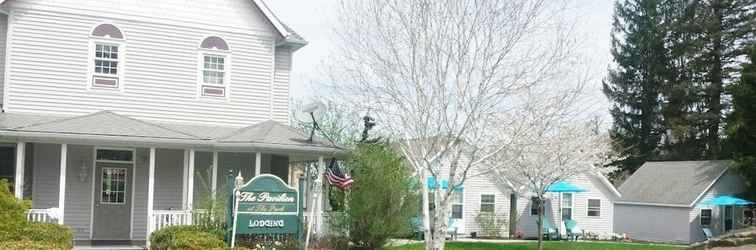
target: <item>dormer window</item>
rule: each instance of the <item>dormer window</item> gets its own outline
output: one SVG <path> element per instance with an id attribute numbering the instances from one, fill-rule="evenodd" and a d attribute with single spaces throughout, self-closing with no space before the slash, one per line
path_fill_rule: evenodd
<path id="1" fill-rule="evenodd" d="M 95 27 L 90 34 L 90 55 L 89 86 L 94 88 L 103 89 L 122 89 L 122 84 L 123 67 L 122 60 L 124 43 L 123 45 L 124 36 L 120 29 L 112 24 L 100 24 Z"/>
<path id="2" fill-rule="evenodd" d="M 229 78 L 229 46 L 222 38 L 215 36 L 211 36 L 206 38 L 201 42 L 199 52 L 200 63 L 199 82 L 200 96 L 217 97 L 227 97 Z"/>

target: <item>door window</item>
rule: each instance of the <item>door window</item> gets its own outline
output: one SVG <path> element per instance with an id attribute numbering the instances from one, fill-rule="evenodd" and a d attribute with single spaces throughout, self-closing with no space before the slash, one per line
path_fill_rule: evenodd
<path id="1" fill-rule="evenodd" d="M 105 204 L 126 204 L 126 180 L 127 168 L 102 168 L 101 191 L 101 196 L 100 203 Z"/>

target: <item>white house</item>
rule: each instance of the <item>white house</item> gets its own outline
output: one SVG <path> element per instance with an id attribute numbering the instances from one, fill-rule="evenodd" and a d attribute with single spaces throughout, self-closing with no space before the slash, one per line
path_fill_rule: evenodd
<path id="1" fill-rule="evenodd" d="M 614 232 L 625 233 L 632 239 L 667 242 L 689 243 L 706 240 L 702 228 L 709 228 L 714 236 L 729 230 L 738 228 L 743 217 L 743 209 L 731 206 L 707 206 L 701 202 L 718 195 L 737 195 L 745 190 L 742 178 L 729 168 L 729 161 L 679 161 L 677 162 L 647 162 L 642 166 L 619 187 L 622 197 L 615 202 Z"/>
<path id="2" fill-rule="evenodd" d="M 516 194 L 512 188 L 495 179 L 492 175 L 479 173 L 476 169 L 472 169 L 462 187 L 456 189 L 453 194 L 451 217 L 459 220 L 459 233 L 463 236 L 470 236 L 473 232 L 480 236 L 484 236 L 480 226 L 476 223 L 476 218 L 481 211 L 494 211 L 496 215 L 506 218 L 507 224 L 502 228 L 501 235 L 506 237 L 512 229 L 521 232 L 524 238 L 537 238 L 537 210 L 533 208 L 531 198 L 527 191 L 521 190 Z M 581 229 L 594 234 L 603 236 L 611 234 L 613 229 L 614 201 L 621 196 L 616 188 L 603 175 L 596 173 L 582 173 L 565 180 L 587 191 L 576 193 L 550 193 L 545 209 L 548 214 L 547 217 L 555 227 L 561 224 L 560 231 L 564 235 L 565 229 L 559 219 L 562 215 L 567 219 L 572 219 L 576 221 Z M 517 221 L 516 225 L 512 225 L 510 216 L 512 209 L 516 209 L 515 213 Z M 559 195 L 562 196 L 561 215 L 559 208 Z M 448 176 L 448 171 L 442 170 L 440 176 Z"/>
<path id="3" fill-rule="evenodd" d="M 272 173 L 286 180 L 290 162 L 318 160 L 341 152 L 334 145 L 317 140 L 312 141 L 288 126 L 289 78 L 293 53 L 307 42 L 276 18 L 261 0 L 161 0 L 139 1 L 100 0 L 0 0 L 0 71 L 0 102 L 4 111 L 0 117 L 0 177 L 13 180 L 16 197 L 32 200 L 31 220 L 61 223 L 72 228 L 78 245 L 93 241 L 120 241 L 143 243 L 150 232 L 166 225 L 192 223 L 192 211 L 202 198 L 214 195 L 213 190 L 224 190 L 227 171 L 241 172 L 247 178 L 263 173 Z"/>

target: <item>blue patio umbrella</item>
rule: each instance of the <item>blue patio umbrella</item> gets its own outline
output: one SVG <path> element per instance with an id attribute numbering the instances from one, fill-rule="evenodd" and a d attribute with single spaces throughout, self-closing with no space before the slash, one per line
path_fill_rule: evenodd
<path id="1" fill-rule="evenodd" d="M 562 201 L 562 197 L 561 193 L 572 193 L 585 192 L 586 190 L 578 186 L 566 181 L 559 181 L 549 186 L 546 190 L 548 192 L 560 193 L 559 198 L 559 214 L 560 219 L 558 224 L 561 232 L 562 219 L 563 213 L 562 215 L 561 207 Z"/>
<path id="2" fill-rule="evenodd" d="M 754 202 L 728 195 L 719 195 L 719 196 L 705 200 L 700 203 L 703 205 L 726 206 L 732 205 L 737 206 L 742 206 L 755 204 Z"/>

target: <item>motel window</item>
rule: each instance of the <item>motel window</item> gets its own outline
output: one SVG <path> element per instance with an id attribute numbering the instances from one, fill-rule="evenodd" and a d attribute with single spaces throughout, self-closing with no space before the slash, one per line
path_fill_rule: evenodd
<path id="1" fill-rule="evenodd" d="M 490 195 L 483 194 L 481 197 L 480 211 L 481 213 L 486 212 L 494 213 L 495 211 L 495 195 Z"/>
<path id="2" fill-rule="evenodd" d="M 588 199 L 587 212 L 587 216 L 592 217 L 599 217 L 600 215 L 601 202 L 600 199 Z"/>
<path id="3" fill-rule="evenodd" d="M 539 215 L 540 207 L 542 205 L 542 201 L 536 197 L 531 197 L 530 215 L 532 216 Z"/>
<path id="4" fill-rule="evenodd" d="M 452 200 L 452 218 L 456 219 L 460 219 L 463 218 L 463 203 L 464 201 L 463 192 L 458 191 L 454 191 L 451 198 Z"/>
<path id="5" fill-rule="evenodd" d="M 124 37 L 122 32 L 115 26 L 111 24 L 101 24 L 94 28 L 90 35 L 92 40 L 91 47 L 91 63 L 90 86 L 98 88 L 113 89 L 119 89 L 121 85 L 120 83 L 123 73 L 123 41 Z"/>
<path id="6" fill-rule="evenodd" d="M 227 43 L 222 38 L 215 36 L 211 36 L 204 39 L 200 45 L 200 65 L 199 81 L 201 96 L 222 97 L 226 97 L 229 78 L 229 48 Z"/>
<path id="7" fill-rule="evenodd" d="M 96 155 L 98 161 L 108 161 L 129 162 L 133 162 L 133 151 L 128 150 L 106 149 L 98 149 Z"/>
<path id="8" fill-rule="evenodd" d="M 712 210 L 710 209 L 701 209 L 700 212 L 700 225 L 706 227 L 710 226 L 711 225 L 712 215 Z"/>

